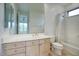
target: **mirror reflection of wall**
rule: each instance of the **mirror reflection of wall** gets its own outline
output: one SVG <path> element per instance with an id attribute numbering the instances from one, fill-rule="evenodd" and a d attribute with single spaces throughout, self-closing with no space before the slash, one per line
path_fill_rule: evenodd
<path id="1" fill-rule="evenodd" d="M 14 12 L 11 4 L 7 3 L 4 4 L 5 8 L 5 28 L 12 29 L 10 28 L 14 27 L 14 17 L 13 19 Z"/>
<path id="2" fill-rule="evenodd" d="M 30 14 L 29 22 L 30 20 L 29 25 L 29 33 L 43 33 L 44 31 L 44 8 L 43 4 L 31 4 L 30 7 L 30 13 L 29 16 Z"/>
<path id="3" fill-rule="evenodd" d="M 3 31 L 7 34 L 15 34 L 16 32 L 15 28 L 16 30 L 15 25 L 16 25 L 15 20 L 15 15 L 14 11 L 15 13 L 13 4 L 9 3 L 4 3 L 4 25 L 5 31 Z"/>

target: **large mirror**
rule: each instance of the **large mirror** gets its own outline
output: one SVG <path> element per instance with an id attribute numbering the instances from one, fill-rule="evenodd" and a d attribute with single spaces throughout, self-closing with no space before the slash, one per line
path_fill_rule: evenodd
<path id="1" fill-rule="evenodd" d="M 44 32 L 44 4 L 41 3 L 16 3 L 14 4 L 16 10 L 15 11 L 16 11 L 16 22 L 15 23 L 16 23 L 15 30 L 16 30 L 16 34 L 31 34 L 31 33 L 43 33 Z M 6 25 L 5 27 L 9 27 L 12 28 L 13 27 L 13 20 L 12 19 L 13 10 L 10 4 L 6 4 L 6 7 L 8 7 L 6 8 L 6 14 L 8 14 L 8 15 L 5 15 L 6 16 L 6 19 L 7 21 L 5 21 Z M 10 25 L 9 25 L 9 22 L 10 22 Z M 11 17 L 8 16 L 10 15 Z M 8 10 L 9 8 L 10 10 Z M 11 11 L 10 10 L 11 10 Z M 9 14 L 10 13 L 10 14 Z M 7 19 L 8 19 L 8 20 Z M 10 19 L 10 20 L 9 19 Z"/>

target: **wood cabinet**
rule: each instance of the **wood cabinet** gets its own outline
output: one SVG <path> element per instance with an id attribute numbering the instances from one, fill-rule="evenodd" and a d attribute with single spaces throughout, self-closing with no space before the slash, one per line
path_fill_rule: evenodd
<path id="1" fill-rule="evenodd" d="M 12 43 L 7 43 L 3 44 L 4 54 L 5 55 L 11 56 L 14 55 L 18 54 L 16 55 L 23 53 L 21 54 L 25 54 L 25 42 L 16 42 Z"/>
<path id="2" fill-rule="evenodd" d="M 41 40 L 40 41 L 40 55 L 43 56 L 48 56 L 50 53 L 50 40 L 47 39 L 43 40 L 45 39 Z"/>
<path id="3" fill-rule="evenodd" d="M 14 49 L 4 49 L 4 55 L 7 55 L 8 56 L 16 54 L 16 50 Z"/>
<path id="4" fill-rule="evenodd" d="M 7 50 L 8 49 L 14 49 L 15 47 L 15 43 L 7 43 L 3 44 L 3 49 Z"/>
<path id="5" fill-rule="evenodd" d="M 39 56 L 39 46 L 37 44 L 36 46 L 32 46 L 26 47 L 26 56 Z"/>
<path id="6" fill-rule="evenodd" d="M 27 41 L 26 44 L 26 55 L 29 56 L 38 56 L 39 54 L 39 40 L 35 40 L 31 41 Z"/>
<path id="7" fill-rule="evenodd" d="M 15 42 L 15 48 L 19 48 L 24 47 L 26 46 L 26 42 L 24 41 L 22 42 Z"/>
<path id="8" fill-rule="evenodd" d="M 33 40 L 21 42 L 7 43 L 3 44 L 4 51 L 4 55 L 15 56 L 48 56 L 50 53 L 50 39 L 41 39 L 39 40 Z"/>

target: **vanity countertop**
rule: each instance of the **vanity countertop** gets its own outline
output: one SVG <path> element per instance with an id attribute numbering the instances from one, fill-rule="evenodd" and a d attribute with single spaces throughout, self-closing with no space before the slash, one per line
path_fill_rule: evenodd
<path id="1" fill-rule="evenodd" d="M 54 36 L 42 35 L 34 35 L 28 34 L 25 34 L 21 35 L 12 35 L 3 37 L 3 42 L 1 43 L 8 43 L 15 42 L 24 41 L 33 40 L 37 40 L 41 39 L 50 38 L 50 39 L 54 37 Z"/>

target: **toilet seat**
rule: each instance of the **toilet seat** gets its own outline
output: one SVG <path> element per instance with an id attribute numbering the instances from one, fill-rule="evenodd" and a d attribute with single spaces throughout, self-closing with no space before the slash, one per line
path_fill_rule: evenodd
<path id="1" fill-rule="evenodd" d="M 53 42 L 53 47 L 57 49 L 63 49 L 63 45 L 57 42 L 55 42 L 54 44 Z"/>

